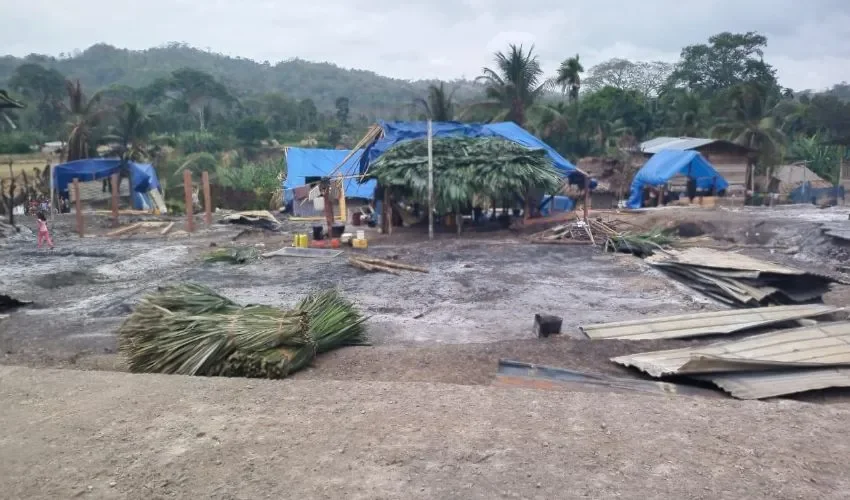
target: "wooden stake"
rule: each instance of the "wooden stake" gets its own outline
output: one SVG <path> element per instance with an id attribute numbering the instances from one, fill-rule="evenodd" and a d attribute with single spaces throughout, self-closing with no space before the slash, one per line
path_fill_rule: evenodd
<path id="1" fill-rule="evenodd" d="M 162 230 L 160 234 L 163 236 L 167 235 L 173 227 L 175 224 L 175 222 L 171 222 Z"/>
<path id="2" fill-rule="evenodd" d="M 81 205 L 79 179 L 74 177 L 73 182 L 73 187 L 75 200 L 76 222 L 77 229 L 78 235 L 82 238 L 84 234 L 84 223 Z"/>
<path id="3" fill-rule="evenodd" d="M 428 212 L 429 234 L 429 240 L 433 240 L 434 236 L 434 222 L 433 217 L 434 209 L 433 205 L 434 201 L 433 184 L 433 155 L 432 122 L 429 118 L 428 123 L 427 147 L 428 161 Z"/>
<path id="4" fill-rule="evenodd" d="M 584 205 L 583 209 L 584 221 L 587 222 L 589 217 L 590 209 L 590 198 L 589 183 L 589 179 L 586 179 L 586 185 L 584 191 Z"/>
<path id="5" fill-rule="evenodd" d="M 49 169 L 50 181 L 50 220 L 54 220 L 54 213 L 57 206 L 55 202 L 55 189 L 53 175 L 53 166 L 52 162 L 48 162 L 47 168 Z"/>
<path id="6" fill-rule="evenodd" d="M 324 211 L 327 227 L 327 233 L 329 240 L 331 237 L 334 220 L 333 207 L 331 197 L 331 188 L 330 179 L 326 178 L 321 180 L 320 185 L 320 192 L 324 201 Z"/>
<path id="7" fill-rule="evenodd" d="M 205 211 L 205 224 L 209 227 L 212 223 L 212 212 L 211 193 L 209 179 L 209 175 L 208 171 L 202 171 L 202 179 L 204 199 Z"/>
<path id="8" fill-rule="evenodd" d="M 119 183 L 120 181 L 118 172 L 111 175 L 111 193 L 112 197 L 111 202 L 112 212 L 112 216 L 115 227 L 118 225 L 119 215 Z"/>
<path id="9" fill-rule="evenodd" d="M 186 214 L 186 231 L 190 233 L 194 232 L 193 206 L 192 197 L 193 189 L 191 172 L 187 169 L 186 169 L 183 176 Z"/>

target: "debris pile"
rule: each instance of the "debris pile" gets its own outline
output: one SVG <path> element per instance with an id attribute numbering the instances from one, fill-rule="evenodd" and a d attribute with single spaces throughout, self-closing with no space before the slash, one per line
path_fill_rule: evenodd
<path id="1" fill-rule="evenodd" d="M 738 399 L 761 399 L 832 387 L 850 387 L 850 321 L 818 323 L 811 318 L 833 319 L 844 309 L 823 305 L 778 306 L 744 310 L 729 310 L 581 326 L 582 331 L 591 339 L 647 340 L 692 338 L 697 336 L 720 335 L 735 336 L 730 339 L 678 349 L 638 353 L 612 358 L 613 363 L 636 368 L 653 377 L 673 381 L 711 382 Z M 766 326 L 775 330 L 760 334 Z"/>
<path id="2" fill-rule="evenodd" d="M 598 218 L 585 221 L 579 220 L 554 227 L 532 235 L 531 239 L 532 243 L 551 244 L 580 244 L 601 245 L 605 251 L 628 253 L 641 257 L 647 256 L 670 247 L 686 247 L 706 242 L 706 237 L 692 238 L 680 238 L 674 234 L 673 230 L 656 228 L 647 231 L 621 220 L 615 220 L 606 221 Z"/>
<path id="3" fill-rule="evenodd" d="M 400 275 L 400 271 L 403 270 L 424 273 L 428 273 L 428 269 L 423 267 L 400 263 L 392 260 L 373 258 L 362 256 L 351 256 L 348 261 L 351 266 L 370 272 L 375 272 L 379 271 L 386 272 L 391 274 Z"/>
<path id="4" fill-rule="evenodd" d="M 832 387 L 850 387 L 850 321 L 778 331 L 696 347 L 641 353 L 613 358 L 613 362 L 626 366 L 634 367 L 656 378 L 675 376 L 682 376 L 701 381 L 710 381 L 738 399 L 760 399 L 795 393 Z"/>
<path id="5" fill-rule="evenodd" d="M 254 305 L 242 306 L 201 285 L 183 284 L 162 289 L 143 298 L 118 331 L 120 351 L 126 356 L 131 372 L 281 378 L 307 366 L 317 354 L 345 345 L 363 344 L 366 340 L 363 324 L 366 318 L 335 290 L 311 294 L 289 311 L 268 306 Z"/>
<path id="6" fill-rule="evenodd" d="M 689 286 L 716 300 L 734 307 L 756 307 L 762 305 L 798 304 L 820 302 L 823 294 L 829 291 L 833 278 L 763 261 L 739 254 L 698 247 L 656 254 L 646 258 L 646 262 L 680 280 Z"/>

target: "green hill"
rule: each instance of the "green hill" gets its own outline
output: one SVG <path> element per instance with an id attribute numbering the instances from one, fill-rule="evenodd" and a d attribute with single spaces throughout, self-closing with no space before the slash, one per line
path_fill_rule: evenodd
<path id="1" fill-rule="evenodd" d="M 279 91 L 295 99 L 311 98 L 320 110 L 332 110 L 337 97 L 349 97 L 352 111 L 365 115 L 371 119 L 378 117 L 407 117 L 412 99 L 425 96 L 430 81 L 417 81 L 413 82 L 385 77 L 369 71 L 342 68 L 330 63 L 319 63 L 296 59 L 281 62 L 275 65 L 205 51 L 182 44 L 173 43 L 165 46 L 138 51 L 118 48 L 104 44 L 98 44 L 70 57 L 56 57 L 33 54 L 24 58 L 0 56 L 0 89 L 23 62 L 33 62 L 59 71 L 69 78 L 80 79 L 85 89 L 101 89 L 116 85 L 125 85 L 136 88 L 144 86 L 181 68 L 188 67 L 209 73 L 222 82 L 239 98 Z M 467 101 L 481 95 L 480 88 L 471 82 L 460 81 L 451 83 L 457 87 L 456 99 L 460 102 Z"/>

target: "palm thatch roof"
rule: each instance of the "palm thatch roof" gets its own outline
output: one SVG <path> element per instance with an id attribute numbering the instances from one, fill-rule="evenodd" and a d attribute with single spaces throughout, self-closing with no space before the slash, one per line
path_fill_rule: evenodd
<path id="1" fill-rule="evenodd" d="M 539 149 L 530 149 L 511 141 L 499 138 L 481 138 L 450 137 L 433 139 L 433 152 L 435 208 L 440 212 L 449 212 L 464 206 L 477 196 L 499 199 L 511 199 L 515 196 L 524 197 L 532 190 L 542 190 L 550 193 L 557 192 L 562 183 L 561 173 L 554 167 L 545 150 Z M 399 143 L 388 150 L 370 166 L 366 179 L 376 179 L 383 186 L 398 189 L 413 199 L 427 203 L 428 165 L 427 141 L 423 140 L 410 140 Z"/>

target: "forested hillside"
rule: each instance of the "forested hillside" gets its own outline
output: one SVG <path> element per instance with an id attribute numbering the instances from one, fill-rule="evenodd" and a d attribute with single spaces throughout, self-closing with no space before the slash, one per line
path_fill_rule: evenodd
<path id="1" fill-rule="evenodd" d="M 295 59 L 273 65 L 248 59 L 230 57 L 175 43 L 166 46 L 140 51 L 121 49 L 104 44 L 95 45 L 77 54 L 63 54 L 59 57 L 32 55 L 22 59 L 9 56 L 0 57 L 0 88 L 6 88 L 16 69 L 23 63 L 35 63 L 49 69 L 55 69 L 68 78 L 80 80 L 84 88 L 92 92 L 114 86 L 145 87 L 179 69 L 190 68 L 209 74 L 222 83 L 238 98 L 274 93 L 281 93 L 296 100 L 311 99 L 320 111 L 332 111 L 339 96 L 348 98 L 352 112 L 365 115 L 371 121 L 377 117 L 398 116 L 408 117 L 411 101 L 427 91 L 428 81 L 410 82 L 381 76 L 369 71 L 344 69 L 329 63 L 318 63 Z M 457 82 L 457 99 L 464 100 L 480 95 L 481 91 L 469 82 Z"/>

